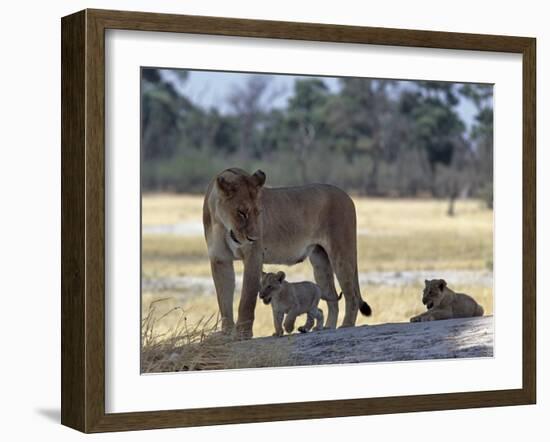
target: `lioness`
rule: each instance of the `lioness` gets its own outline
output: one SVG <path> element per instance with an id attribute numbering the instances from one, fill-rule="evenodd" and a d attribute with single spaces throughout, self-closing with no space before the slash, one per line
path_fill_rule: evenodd
<path id="1" fill-rule="evenodd" d="M 307 319 L 305 324 L 297 329 L 303 333 L 310 331 L 316 320 L 315 331 L 322 330 L 324 321 L 323 311 L 317 307 L 321 298 L 328 302 L 338 302 L 341 296 L 333 299 L 330 295 L 324 294 L 318 285 L 311 282 L 306 282 L 290 283 L 285 280 L 285 273 L 281 271 L 277 273 L 262 273 L 261 289 L 259 295 L 260 299 L 267 305 L 271 304 L 272 308 L 275 331 L 274 336 L 283 336 L 283 317 L 284 319 L 284 330 L 290 334 L 293 330 L 297 316 L 303 314 L 307 314 Z"/>
<path id="2" fill-rule="evenodd" d="M 354 203 L 345 192 L 331 185 L 317 184 L 293 187 L 265 188 L 266 175 L 260 169 L 251 175 L 240 169 L 232 168 L 223 171 L 212 180 L 207 189 L 203 206 L 203 222 L 213 278 L 222 320 L 222 332 L 231 333 L 234 327 L 233 312 L 233 300 L 235 285 L 234 260 L 242 260 L 244 264 L 243 286 L 238 312 L 237 331 L 240 338 L 252 337 L 252 328 L 263 263 L 291 265 L 304 261 L 308 256 L 313 267 L 315 280 L 324 293 L 336 296 L 334 281 L 335 273 L 341 286 L 346 302 L 343 327 L 355 325 L 358 310 L 368 316 L 372 310 L 361 297 L 358 280 L 356 240 L 356 217 Z M 336 304 L 329 308 L 327 327 L 335 328 L 339 309 Z"/>
<path id="3" fill-rule="evenodd" d="M 425 288 L 423 292 L 422 303 L 427 306 L 427 311 L 410 319 L 411 322 L 421 322 L 446 319 L 483 316 L 484 312 L 483 307 L 476 302 L 471 296 L 461 293 L 456 293 L 447 287 L 446 281 L 442 279 L 435 279 L 433 280 L 425 280 Z"/>

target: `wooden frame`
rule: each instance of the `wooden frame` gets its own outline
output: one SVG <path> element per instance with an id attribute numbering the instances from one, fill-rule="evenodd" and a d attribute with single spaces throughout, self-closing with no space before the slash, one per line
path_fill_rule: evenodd
<path id="1" fill-rule="evenodd" d="M 62 340 L 62 399 L 61 420 L 63 424 L 85 432 L 113 431 L 346 416 L 527 404 L 535 404 L 536 396 L 536 137 L 536 42 L 533 38 L 315 24 L 99 10 L 86 10 L 62 18 Z M 391 397 L 197 409 L 105 414 L 105 280 L 104 263 L 105 241 L 105 86 L 104 79 L 105 57 L 105 29 L 120 29 L 288 39 L 518 53 L 523 57 L 523 359 L 523 385 L 521 389 Z"/>

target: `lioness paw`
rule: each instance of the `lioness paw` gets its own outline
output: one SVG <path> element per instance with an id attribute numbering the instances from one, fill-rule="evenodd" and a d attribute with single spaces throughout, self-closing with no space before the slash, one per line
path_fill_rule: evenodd
<path id="1" fill-rule="evenodd" d="M 246 325 L 243 325 L 237 324 L 234 334 L 237 340 L 247 340 L 252 338 L 253 336 L 252 328 Z"/>

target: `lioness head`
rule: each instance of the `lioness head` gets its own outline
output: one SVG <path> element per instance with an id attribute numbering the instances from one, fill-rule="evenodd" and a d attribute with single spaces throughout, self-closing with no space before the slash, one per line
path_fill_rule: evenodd
<path id="1" fill-rule="evenodd" d="M 262 273 L 261 286 L 259 296 L 266 305 L 270 303 L 273 297 L 277 295 L 282 289 L 282 284 L 286 276 L 284 272 L 280 271 L 276 273 Z"/>
<path id="2" fill-rule="evenodd" d="M 433 308 L 438 307 L 441 301 L 444 296 L 444 291 L 447 285 L 446 281 L 442 279 L 436 279 L 432 280 L 425 280 L 425 287 L 423 293 L 422 301 L 424 305 L 428 308 L 428 310 Z"/>
<path id="3" fill-rule="evenodd" d="M 266 178 L 265 173 L 260 170 L 251 175 L 239 169 L 227 169 L 218 175 L 216 179 L 216 184 L 218 191 L 217 211 L 218 215 L 228 232 L 231 240 L 238 246 L 258 240 L 261 233 L 260 200 L 261 189 L 265 182 Z"/>

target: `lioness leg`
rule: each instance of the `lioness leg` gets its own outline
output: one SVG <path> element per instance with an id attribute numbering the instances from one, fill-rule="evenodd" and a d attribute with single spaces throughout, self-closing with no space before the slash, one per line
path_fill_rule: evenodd
<path id="1" fill-rule="evenodd" d="M 211 269 L 217 296 L 218 305 L 221 316 L 222 326 L 222 332 L 225 334 L 231 334 L 234 330 L 233 307 L 233 301 L 235 286 L 235 275 L 232 261 L 223 261 L 216 259 L 211 259 Z"/>
<path id="2" fill-rule="evenodd" d="M 254 315 L 258 293 L 260 289 L 260 283 L 262 267 L 262 263 L 260 249 L 256 248 L 255 250 L 251 250 L 244 258 L 244 265 L 243 284 L 239 306 L 237 325 L 237 331 L 239 338 L 247 339 L 252 337 L 252 328 L 254 319 Z"/>
<path id="3" fill-rule="evenodd" d="M 311 253 L 309 258 L 313 268 L 315 280 L 323 292 L 331 296 L 332 298 L 337 299 L 337 293 L 334 282 L 334 272 L 327 254 L 321 246 L 316 246 Z M 326 328 L 336 328 L 339 311 L 339 307 L 337 302 L 328 302 L 328 315 Z"/>
<path id="4" fill-rule="evenodd" d="M 347 327 L 354 326 L 356 321 L 359 308 L 359 304 L 358 300 L 360 296 L 356 291 L 356 287 L 360 286 L 356 280 L 357 274 L 355 268 L 355 259 L 351 262 L 346 262 L 343 258 L 333 260 L 336 275 L 345 298 L 345 315 L 341 327 Z"/>

